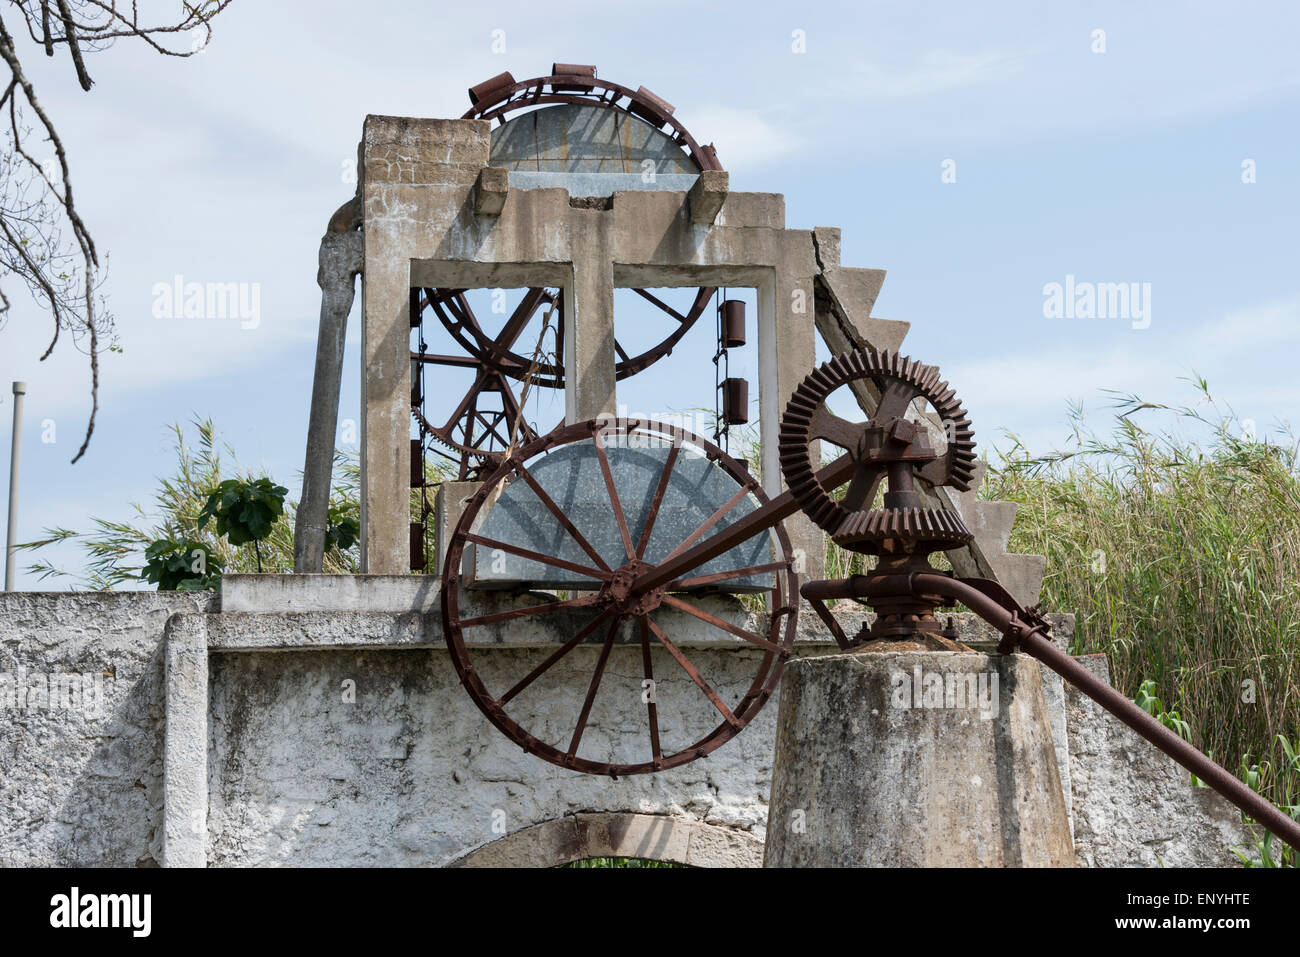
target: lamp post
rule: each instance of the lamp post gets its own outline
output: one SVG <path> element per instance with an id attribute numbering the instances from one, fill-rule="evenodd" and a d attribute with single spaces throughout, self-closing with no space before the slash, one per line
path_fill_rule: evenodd
<path id="1" fill-rule="evenodd" d="M 11 459 L 6 550 L 5 583 L 5 591 L 12 591 L 14 586 L 14 577 L 15 539 L 18 509 L 17 504 L 20 463 L 22 414 L 23 398 L 26 392 L 25 382 L 14 381 L 12 385 L 14 400 Z"/>

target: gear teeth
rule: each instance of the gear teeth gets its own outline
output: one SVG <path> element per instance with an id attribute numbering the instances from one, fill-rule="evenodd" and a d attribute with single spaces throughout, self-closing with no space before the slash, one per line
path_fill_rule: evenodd
<path id="1" fill-rule="evenodd" d="M 831 536 L 837 544 L 870 554 L 879 554 L 890 540 L 897 540 L 907 543 L 904 550 L 915 552 L 942 550 L 959 547 L 970 542 L 974 537 L 959 516 L 946 510 L 915 508 L 876 510 L 851 513 Z"/>
<path id="2" fill-rule="evenodd" d="M 786 483 L 795 499 L 815 523 L 835 537 L 851 517 L 876 513 L 852 513 L 831 498 L 828 491 L 817 482 L 809 453 L 812 419 L 828 396 L 837 389 L 860 378 L 889 379 L 909 385 L 915 397 L 923 397 L 936 409 L 941 419 L 955 425 L 943 462 L 943 478 L 935 485 L 951 485 L 963 491 L 971 484 L 975 460 L 973 434 L 970 423 L 953 389 L 940 376 L 939 369 L 889 350 L 860 349 L 831 358 L 807 375 L 789 399 L 779 430 L 779 460 Z M 935 510 L 912 510 L 900 519 L 911 537 L 939 536 L 940 541 L 949 542 L 966 535 L 958 544 L 971 540 L 963 524 L 960 529 L 949 526 L 943 518 L 923 517 L 920 513 Z"/>

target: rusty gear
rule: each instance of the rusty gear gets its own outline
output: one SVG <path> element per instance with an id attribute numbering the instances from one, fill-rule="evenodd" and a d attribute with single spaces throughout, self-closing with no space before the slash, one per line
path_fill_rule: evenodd
<path id="1" fill-rule="evenodd" d="M 864 349 L 833 358 L 808 375 L 792 395 L 782 420 L 779 440 L 781 468 L 791 492 L 805 512 L 841 546 L 871 554 L 915 553 L 960 547 L 973 537 L 957 514 L 943 510 L 922 508 L 911 484 L 916 478 L 931 486 L 949 486 L 963 492 L 971 487 L 975 464 L 973 433 L 967 413 L 937 369 L 892 352 Z M 823 440 L 846 449 L 857 464 L 844 498 L 838 501 L 814 476 L 812 441 Z M 870 380 L 881 396 L 875 416 L 867 423 L 852 423 L 831 413 L 824 402 L 837 389 L 859 380 Z M 931 403 L 946 427 L 947 446 L 942 456 L 931 450 L 925 429 L 904 416 L 917 397 Z M 888 478 L 889 490 L 882 510 L 868 510 L 882 481 Z"/>

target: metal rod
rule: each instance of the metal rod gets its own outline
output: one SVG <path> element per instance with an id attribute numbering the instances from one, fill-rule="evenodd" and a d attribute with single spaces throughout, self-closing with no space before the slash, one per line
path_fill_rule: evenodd
<path id="1" fill-rule="evenodd" d="M 799 511 L 800 507 L 790 492 L 786 491 L 715 534 L 659 564 L 636 579 L 630 589 L 631 594 L 638 595 L 661 586 L 770 528 Z M 833 488 L 848 480 L 856 466 L 852 455 L 844 454 L 815 474 L 824 487 Z"/>
<path id="2" fill-rule="evenodd" d="M 1015 635 L 1018 648 L 1045 664 L 1124 723 L 1282 840 L 1300 851 L 1300 824 L 1105 682 L 1095 676 L 1039 632 Z M 804 598 L 823 600 L 848 594 L 858 597 L 881 597 L 909 594 L 939 595 L 958 600 L 1005 635 L 1014 629 L 1022 609 L 1009 608 L 965 582 L 935 572 L 877 576 L 857 576 L 847 580 L 810 582 L 803 591 Z"/>
<path id="3" fill-rule="evenodd" d="M 5 591 L 12 591 L 14 587 L 16 543 L 15 543 L 18 514 L 18 497 L 20 466 L 22 413 L 23 401 L 26 391 L 26 382 L 15 381 L 12 385 L 14 400 L 10 478 L 9 489 L 5 577 Z"/>

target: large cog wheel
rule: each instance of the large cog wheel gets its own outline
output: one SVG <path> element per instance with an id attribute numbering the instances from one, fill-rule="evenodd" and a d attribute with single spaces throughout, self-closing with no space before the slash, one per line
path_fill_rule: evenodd
<path id="1" fill-rule="evenodd" d="M 953 549 L 968 543 L 973 537 L 956 512 L 921 507 L 913 483 L 919 481 L 932 487 L 947 486 L 963 492 L 971 487 L 976 461 L 971 423 L 964 408 L 936 368 L 892 352 L 863 349 L 834 358 L 814 370 L 795 391 L 782 418 L 779 443 L 781 468 L 792 494 L 808 516 L 842 546 L 871 555 Z M 819 440 L 842 447 L 856 460 L 856 468 L 845 494 L 838 499 L 817 479 L 812 444 Z M 867 423 L 853 423 L 830 412 L 825 400 L 840 387 L 868 379 L 880 396 L 876 413 Z M 906 416 L 917 398 L 930 403 L 943 423 L 947 441 L 942 454 L 931 448 L 925 427 Z M 883 509 L 869 509 L 883 481 L 889 481 Z"/>

